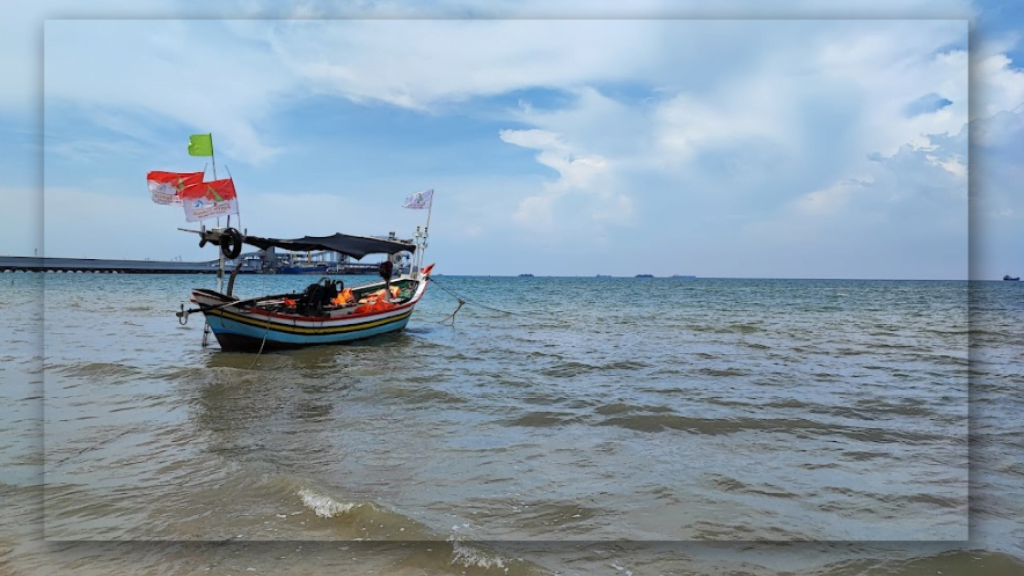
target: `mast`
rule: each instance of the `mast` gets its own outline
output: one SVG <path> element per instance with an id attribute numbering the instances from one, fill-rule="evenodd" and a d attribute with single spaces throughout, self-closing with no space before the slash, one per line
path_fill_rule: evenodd
<path id="1" fill-rule="evenodd" d="M 223 288 L 225 265 L 225 258 L 223 249 L 219 249 L 218 252 L 219 256 L 218 261 L 217 286 L 217 293 L 223 293 Z M 210 151 L 211 163 L 214 180 L 217 180 L 214 148 L 212 141 L 212 133 L 209 134 L 210 144 Z M 217 218 L 217 228 L 221 229 L 219 215 Z M 227 216 L 227 226 L 230 226 L 230 215 Z"/>

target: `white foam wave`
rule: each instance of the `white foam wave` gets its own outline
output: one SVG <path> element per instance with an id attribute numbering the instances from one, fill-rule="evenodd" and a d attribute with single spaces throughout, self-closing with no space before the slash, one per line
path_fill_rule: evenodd
<path id="1" fill-rule="evenodd" d="M 447 538 L 452 544 L 453 550 L 451 564 L 459 564 L 468 568 L 474 566 L 485 569 L 489 569 L 494 568 L 502 570 L 506 575 L 510 569 L 505 565 L 504 561 L 501 557 L 488 554 L 464 544 L 458 539 L 454 537 Z"/>
<path id="2" fill-rule="evenodd" d="M 322 495 L 303 488 L 298 494 L 301 498 L 304 505 L 314 511 L 318 517 L 330 518 L 340 514 L 347 513 L 360 504 L 352 503 L 341 503 L 334 500 L 327 496 Z"/>

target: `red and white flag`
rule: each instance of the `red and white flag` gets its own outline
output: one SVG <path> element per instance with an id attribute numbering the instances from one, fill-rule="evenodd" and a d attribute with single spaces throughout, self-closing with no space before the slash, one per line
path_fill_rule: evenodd
<path id="1" fill-rule="evenodd" d="M 404 208 L 410 208 L 417 209 L 430 208 L 432 201 L 433 189 L 414 193 L 407 197 L 403 205 Z"/>
<path id="2" fill-rule="evenodd" d="M 152 171 L 147 173 L 147 183 L 154 203 L 165 205 L 182 205 L 180 191 L 187 186 L 202 183 L 205 172 L 185 173 L 179 173 L 160 171 Z"/>
<path id="3" fill-rule="evenodd" d="M 203 182 L 186 187 L 181 190 L 180 194 L 187 221 L 192 222 L 233 214 L 239 214 L 236 192 L 231 178 L 207 182 Z"/>

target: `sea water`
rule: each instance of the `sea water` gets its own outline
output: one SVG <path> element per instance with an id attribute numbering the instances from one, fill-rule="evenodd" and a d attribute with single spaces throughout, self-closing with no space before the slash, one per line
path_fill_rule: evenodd
<path id="1" fill-rule="evenodd" d="M 0 274 L 3 335 L 3 485 L 8 512 L 2 539 L 12 545 L 4 561 L 18 573 L 48 573 L 54 565 L 78 573 L 498 574 L 709 573 L 740 571 L 759 574 L 964 573 L 1020 574 L 1024 567 L 1020 420 L 1022 287 L 1015 283 L 827 280 L 437 277 L 404 332 L 348 345 L 261 354 L 227 353 L 202 345 L 203 317 L 194 314 L 183 327 L 174 316 L 194 286 L 212 287 L 211 275 Z M 242 276 L 234 287 L 241 297 L 301 289 L 316 278 L 296 276 Z M 367 278 L 345 277 L 348 286 Z"/>

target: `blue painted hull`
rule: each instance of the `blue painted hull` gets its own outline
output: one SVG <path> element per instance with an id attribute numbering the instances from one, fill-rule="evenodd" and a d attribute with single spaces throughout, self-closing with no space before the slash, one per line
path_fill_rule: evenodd
<path id="1" fill-rule="evenodd" d="M 313 346 L 344 343 L 363 339 L 387 333 L 399 331 L 405 328 L 411 315 L 411 311 L 392 320 L 377 323 L 373 325 L 348 331 L 323 334 L 302 334 L 290 333 L 266 326 L 261 327 L 216 315 L 207 315 L 207 322 L 223 350 L 232 351 L 241 351 L 291 349 Z"/>
<path id="2" fill-rule="evenodd" d="M 407 325 L 416 305 L 424 293 L 430 276 L 425 276 L 422 281 L 411 281 L 407 278 L 396 280 L 392 287 L 401 292 L 401 285 L 414 290 L 410 298 L 392 303 L 374 302 L 369 298 L 361 302 L 328 306 L 313 311 L 303 306 L 297 307 L 293 298 L 302 298 L 301 294 L 281 294 L 246 300 L 238 300 L 208 289 L 193 289 L 193 301 L 199 304 L 208 325 L 224 351 L 253 351 L 297 348 L 345 343 L 403 330 Z M 383 281 L 362 286 L 363 294 L 375 293 L 386 288 Z"/>

